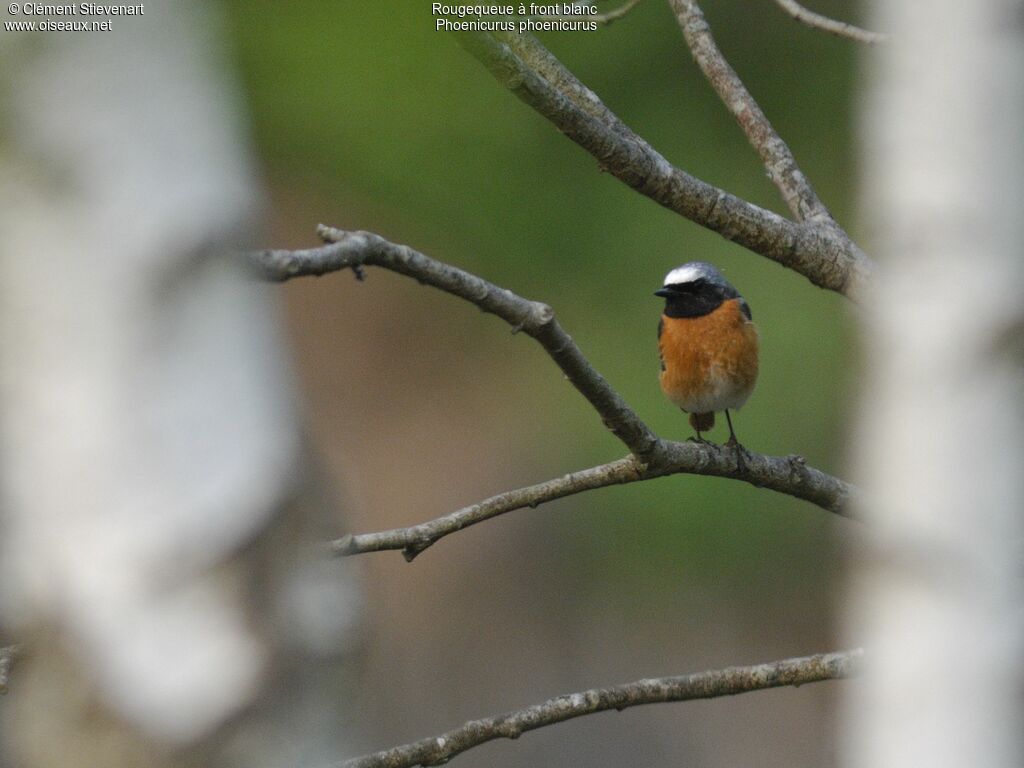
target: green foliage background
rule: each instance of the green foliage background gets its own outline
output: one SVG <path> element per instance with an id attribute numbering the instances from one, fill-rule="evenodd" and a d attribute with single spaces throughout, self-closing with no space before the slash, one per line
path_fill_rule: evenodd
<path id="1" fill-rule="evenodd" d="M 719 264 L 750 302 L 763 337 L 762 373 L 756 394 L 738 416 L 737 431 L 750 448 L 773 454 L 800 453 L 825 470 L 841 470 L 844 405 L 850 396 L 849 311 L 843 299 L 666 211 L 597 169 L 592 159 L 504 89 L 447 34 L 435 31 L 429 3 L 422 0 L 320 1 L 295 5 L 264 0 L 230 3 L 232 32 L 250 102 L 256 142 L 269 179 L 336 203 L 335 226 L 372 229 L 554 306 L 562 322 L 600 371 L 660 434 L 683 439 L 690 434 L 684 417 L 664 401 L 657 386 L 654 332 L 660 303 L 652 294 L 669 268 L 697 258 Z M 810 505 L 733 482 L 679 477 L 595 492 L 566 502 L 552 523 L 588 589 L 646 593 L 645 585 L 697 580 L 756 595 L 759 580 L 816 577 L 830 567 L 832 517 Z M 679 167 L 779 213 L 785 211 L 745 138 L 693 64 L 666 2 L 645 0 L 628 17 L 595 33 L 552 33 L 541 39 L 620 116 Z M 805 29 L 786 17 L 770 0 L 708 0 L 704 6 L 717 40 L 840 222 L 851 224 L 851 127 L 856 48 L 854 44 Z M 524 397 L 550 427 L 550 438 L 531 448 L 535 479 L 616 458 L 625 452 L 542 358 L 518 338 L 475 353 L 509 357 L 538 379 Z M 820 3 L 814 8 L 850 20 L 851 9 L 841 2 Z M 495 424 L 516 422 L 523 415 L 509 411 L 496 414 Z M 436 355 L 470 353 L 440 343 Z M 711 437 L 723 440 L 723 424 Z"/>

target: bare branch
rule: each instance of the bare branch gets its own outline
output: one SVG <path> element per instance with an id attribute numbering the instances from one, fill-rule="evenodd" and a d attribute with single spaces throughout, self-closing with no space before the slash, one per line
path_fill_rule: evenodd
<path id="1" fill-rule="evenodd" d="M 303 251 L 264 251 L 256 254 L 255 259 L 267 278 L 280 281 L 303 275 L 318 275 L 347 268 L 358 269 L 365 265 L 384 267 L 467 300 L 486 312 L 496 315 L 512 325 L 514 331 L 523 331 L 540 343 L 574 386 L 590 402 L 608 428 L 638 457 L 649 460 L 659 443 L 657 437 L 590 364 L 572 339 L 559 325 L 551 308 L 545 304 L 528 300 L 465 271 L 433 259 L 406 246 L 394 244 L 370 232 L 346 232 L 320 225 L 319 234 L 329 245 Z"/>
<path id="2" fill-rule="evenodd" d="M 598 23 L 606 25 L 624 17 L 635 7 L 639 4 L 640 0 L 629 0 L 620 7 L 592 17 L 590 19 Z"/>
<path id="3" fill-rule="evenodd" d="M 681 676 L 645 679 L 614 687 L 594 689 L 560 696 L 526 708 L 501 715 L 471 721 L 441 735 L 346 761 L 341 768 L 405 768 L 440 765 L 457 755 L 484 743 L 502 738 L 514 739 L 529 731 L 595 713 L 649 704 L 708 699 L 762 690 L 847 678 L 857 673 L 863 658 L 863 650 L 855 649 L 748 666 L 734 667 Z"/>
<path id="4" fill-rule="evenodd" d="M 600 166 L 636 190 L 677 213 L 807 277 L 814 284 L 856 299 L 869 282 L 874 264 L 838 227 L 795 223 L 708 184 L 675 167 L 619 119 L 532 37 L 525 35 L 503 35 L 496 38 L 484 33 L 459 33 L 456 39 L 473 55 L 478 58 L 499 81 L 597 159 Z M 526 61 L 544 61 L 543 75 Z"/>
<path id="5" fill-rule="evenodd" d="M 342 556 L 397 548 L 410 560 L 441 538 L 476 523 L 515 510 L 597 488 L 682 473 L 733 478 L 809 501 L 828 511 L 848 517 L 848 501 L 853 491 L 849 484 L 806 465 L 801 456 L 774 457 L 748 452 L 741 470 L 734 451 L 713 444 L 672 442 L 659 439 L 586 359 L 569 335 L 559 326 L 549 305 L 530 301 L 474 275 L 367 232 L 346 232 L 320 225 L 319 233 L 329 244 L 317 248 L 298 251 L 262 251 L 251 256 L 266 278 L 277 281 L 350 269 L 359 274 L 364 265 L 381 266 L 456 295 L 497 316 L 536 339 L 600 415 L 605 425 L 632 451 L 632 456 L 532 486 L 503 493 L 436 519 L 413 527 L 343 537 L 332 546 Z"/>
<path id="6" fill-rule="evenodd" d="M 835 20 L 807 9 L 794 0 L 775 0 L 776 4 L 790 15 L 795 20 L 811 28 L 816 29 L 857 42 L 871 45 L 887 42 L 892 38 L 888 34 L 872 32 L 841 21 Z"/>
<path id="7" fill-rule="evenodd" d="M 642 480 L 648 477 L 643 464 L 631 455 L 617 461 L 576 472 L 538 484 L 502 493 L 432 520 L 414 526 L 363 534 L 350 534 L 332 542 L 332 549 L 338 555 L 347 556 L 387 550 L 400 550 L 408 562 L 430 546 L 448 535 L 508 512 L 528 507 L 534 508 L 545 502 L 593 489 Z"/>
<path id="8" fill-rule="evenodd" d="M 683 473 L 736 479 L 809 501 L 830 512 L 852 519 L 851 501 L 856 492 L 848 483 L 808 466 L 800 456 L 775 457 L 749 453 L 745 456 L 746 471 L 738 471 L 734 452 L 722 446 L 704 443 L 664 441 L 657 463 L 645 464 L 631 455 L 613 462 L 572 473 L 541 483 L 500 494 L 435 519 L 414 526 L 364 534 L 350 534 L 332 543 L 334 553 L 344 556 L 399 549 L 408 561 L 441 539 L 475 524 L 518 509 L 533 508 L 550 501 L 594 489 Z"/>
<path id="9" fill-rule="evenodd" d="M 722 101 L 737 120 L 752 147 L 758 152 L 771 180 L 775 184 L 797 221 L 811 220 L 835 226 L 835 222 L 806 177 L 799 168 L 789 148 L 777 133 L 716 44 L 706 20 L 696 0 L 669 0 L 685 39 L 697 64 Z"/>

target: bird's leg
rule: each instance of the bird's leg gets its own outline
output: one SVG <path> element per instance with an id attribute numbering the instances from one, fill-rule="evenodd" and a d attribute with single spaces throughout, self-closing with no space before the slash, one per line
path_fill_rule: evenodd
<path id="1" fill-rule="evenodd" d="M 746 450 L 739 442 L 735 434 L 728 409 L 726 408 L 725 413 L 730 433 L 730 437 L 726 444 L 727 447 L 733 447 L 736 453 L 737 471 L 740 474 L 745 474 L 747 470 L 746 463 L 744 457 Z"/>
<path id="2" fill-rule="evenodd" d="M 708 441 L 704 439 L 702 433 L 713 428 L 714 424 L 714 413 L 695 413 L 689 413 L 689 422 L 691 426 L 697 434 L 696 442 L 701 443 L 707 443 Z"/>

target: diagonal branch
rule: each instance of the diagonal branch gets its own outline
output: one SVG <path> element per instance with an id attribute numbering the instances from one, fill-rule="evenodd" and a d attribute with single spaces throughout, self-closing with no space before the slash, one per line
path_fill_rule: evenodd
<path id="1" fill-rule="evenodd" d="M 332 549 L 337 555 L 346 556 L 399 549 L 407 561 L 411 561 L 419 554 L 442 538 L 476 524 L 509 512 L 527 507 L 534 508 L 546 502 L 594 489 L 647 479 L 648 475 L 642 463 L 631 455 L 614 462 L 571 473 L 549 481 L 499 494 L 435 519 L 413 526 L 363 534 L 350 534 L 332 542 Z"/>
<path id="2" fill-rule="evenodd" d="M 888 34 L 872 32 L 847 23 L 836 20 L 810 10 L 804 7 L 794 0 L 775 0 L 776 4 L 797 21 L 811 28 L 816 29 L 857 42 L 870 45 L 887 42 L 891 39 Z"/>
<path id="3" fill-rule="evenodd" d="M 830 512 L 853 519 L 851 499 L 855 491 L 848 483 L 806 465 L 800 456 L 776 457 L 748 453 L 745 459 L 746 471 L 738 471 L 734 453 L 725 447 L 704 443 L 662 442 L 663 458 L 655 464 L 644 464 L 631 455 L 619 460 L 497 495 L 429 521 L 408 527 L 363 534 L 350 534 L 332 543 L 334 553 L 344 556 L 400 549 L 408 562 L 442 538 L 476 524 L 518 509 L 535 508 L 541 504 L 594 489 L 646 480 L 681 473 L 736 479 L 809 501 Z"/>
<path id="4" fill-rule="evenodd" d="M 864 651 L 856 649 L 746 666 L 739 666 L 687 675 L 639 680 L 615 687 L 594 689 L 560 696 L 526 708 L 501 715 L 470 721 L 444 734 L 346 761 L 341 768 L 405 768 L 440 765 L 457 755 L 487 742 L 503 738 L 514 739 L 529 731 L 591 714 L 649 704 L 708 699 L 780 687 L 793 686 L 851 677 L 859 671 Z"/>
<path id="5" fill-rule="evenodd" d="M 874 264 L 838 227 L 824 227 L 794 222 L 723 191 L 676 168 L 618 118 L 532 37 L 525 35 L 504 35 L 497 39 L 485 33 L 463 33 L 456 36 L 462 46 L 477 58 L 500 82 L 598 160 L 600 166 L 637 191 L 694 222 L 806 276 L 814 284 L 856 299 L 869 282 Z"/>
<path id="6" fill-rule="evenodd" d="M 394 244 L 371 232 L 346 232 L 320 225 L 319 234 L 329 245 L 303 251 L 264 251 L 254 255 L 266 278 L 279 281 L 303 275 L 319 275 L 348 268 L 357 270 L 366 265 L 384 267 L 467 300 L 486 312 L 496 315 L 512 325 L 514 331 L 523 331 L 540 343 L 574 386 L 591 404 L 611 431 L 638 457 L 649 460 L 660 442 L 650 429 L 592 366 L 569 335 L 562 329 L 549 305 L 528 300 L 465 271 L 433 259 L 406 246 Z"/>
<path id="7" fill-rule="evenodd" d="M 854 491 L 849 484 L 806 465 L 801 456 L 775 457 L 747 452 L 742 470 L 733 451 L 707 443 L 680 443 L 661 440 L 596 371 L 555 318 L 550 306 L 523 298 L 467 272 L 367 232 L 346 232 L 320 225 L 319 234 L 329 243 L 318 248 L 296 251 L 266 250 L 251 257 L 267 279 L 278 281 L 352 268 L 358 276 L 365 265 L 381 266 L 456 295 L 497 316 L 536 339 L 598 413 L 607 427 L 631 450 L 632 456 L 529 487 L 507 492 L 420 525 L 375 533 L 350 535 L 334 543 L 335 551 L 343 555 L 393 549 L 402 550 L 409 561 L 443 536 L 507 512 L 597 488 L 681 473 L 733 478 L 809 501 L 829 511 L 849 517 L 848 499 Z"/>
<path id="8" fill-rule="evenodd" d="M 693 57 L 709 82 L 740 125 L 752 147 L 758 152 L 771 180 L 775 184 L 797 221 L 811 220 L 831 225 L 836 225 L 827 209 L 814 191 L 809 181 L 799 168 L 791 151 L 772 126 L 733 68 L 729 64 L 715 42 L 707 22 L 696 0 L 669 0 Z"/>

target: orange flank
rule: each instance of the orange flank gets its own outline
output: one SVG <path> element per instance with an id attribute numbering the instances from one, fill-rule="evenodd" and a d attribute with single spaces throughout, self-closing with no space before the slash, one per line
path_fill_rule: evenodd
<path id="1" fill-rule="evenodd" d="M 755 326 L 742 312 L 739 299 L 728 299 L 707 315 L 689 318 L 674 318 L 663 315 L 659 346 L 663 369 L 660 376 L 661 388 L 670 401 L 691 414 L 712 414 L 716 411 L 740 408 L 752 392 L 758 373 L 758 334 Z M 708 422 L 701 420 L 701 427 Z"/>

